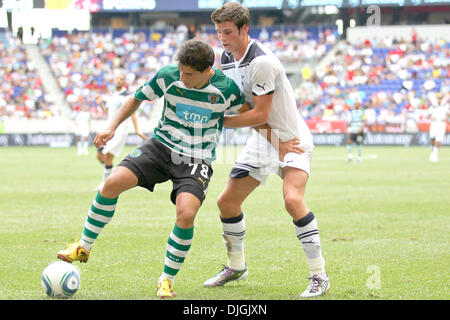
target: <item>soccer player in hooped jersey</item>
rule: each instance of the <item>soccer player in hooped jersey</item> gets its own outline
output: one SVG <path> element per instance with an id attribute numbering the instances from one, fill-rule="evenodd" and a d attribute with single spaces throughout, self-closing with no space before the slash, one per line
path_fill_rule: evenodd
<path id="1" fill-rule="evenodd" d="M 191 40 L 184 43 L 177 56 L 178 65 L 170 65 L 163 68 L 126 100 L 106 129 L 98 133 L 93 143 L 98 147 L 105 145 L 114 135 L 116 128 L 136 111 L 143 100 L 152 100 L 164 96 L 165 102 L 162 116 L 152 138 L 147 140 L 138 148 L 125 157 L 108 178 L 102 188 L 97 194 L 89 211 L 80 240 L 57 254 L 58 258 L 68 262 L 77 261 L 84 262 L 88 260 L 92 245 L 104 227 L 113 217 L 119 195 L 126 190 L 139 186 L 152 191 L 156 184 L 170 180 L 174 183 L 170 199 L 176 206 L 176 221 L 167 243 L 167 248 L 163 271 L 158 281 L 157 296 L 161 298 L 174 297 L 173 282 L 187 255 L 191 245 L 194 233 L 194 219 L 205 197 L 212 172 L 211 164 L 215 157 L 215 149 L 219 140 L 223 124 L 224 112 L 228 110 L 238 110 L 243 106 L 244 96 L 236 84 L 219 70 L 212 68 L 214 61 L 214 52 L 210 46 L 200 41 Z"/>
<path id="2" fill-rule="evenodd" d="M 292 87 L 280 62 L 272 52 L 248 35 L 250 18 L 248 9 L 239 3 L 233 2 L 224 5 L 212 13 L 211 18 L 214 24 L 219 38 L 225 50 L 221 60 L 222 69 L 226 75 L 232 78 L 244 93 L 246 100 L 252 109 L 234 116 L 226 116 L 223 126 L 236 127 L 249 126 L 253 127 L 267 123 L 271 130 L 276 132 L 281 142 L 299 138 L 302 153 L 290 152 L 286 154 L 279 154 L 281 159 L 273 159 L 273 153 L 266 150 L 272 150 L 268 140 L 260 139 L 260 135 L 254 134 L 248 140 L 244 149 L 237 159 L 231 171 L 227 185 L 218 198 L 218 203 L 223 230 L 223 238 L 229 262 L 217 275 L 204 282 L 205 287 L 222 286 L 230 281 L 246 279 L 248 275 L 244 253 L 244 241 L 246 226 L 241 206 L 245 199 L 260 185 L 264 183 L 270 173 L 278 173 L 283 179 L 283 191 L 285 208 L 292 217 L 295 234 L 300 241 L 306 256 L 311 275 L 308 287 L 300 296 L 305 297 L 313 297 L 325 294 L 329 287 L 329 280 L 325 270 L 325 264 L 322 254 L 317 220 L 305 203 L 304 194 L 310 171 L 311 154 L 314 147 L 311 132 L 298 112 Z"/>
<path id="3" fill-rule="evenodd" d="M 352 161 L 352 149 L 354 143 L 357 147 L 357 155 L 356 162 L 360 162 L 362 157 L 362 151 L 364 138 L 365 116 L 364 111 L 361 107 L 361 103 L 358 101 L 356 101 L 354 107 L 350 112 L 350 124 L 348 129 L 347 152 L 347 162 Z"/>

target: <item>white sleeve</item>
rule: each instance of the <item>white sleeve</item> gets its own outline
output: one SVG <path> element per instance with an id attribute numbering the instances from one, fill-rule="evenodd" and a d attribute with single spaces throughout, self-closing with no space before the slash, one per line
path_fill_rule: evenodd
<path id="1" fill-rule="evenodd" d="M 273 94 L 275 90 L 275 86 L 276 70 L 275 65 L 270 60 L 268 56 L 260 56 L 255 58 L 251 66 L 251 73 L 252 93 L 253 95 L 260 96 L 266 94 Z"/>

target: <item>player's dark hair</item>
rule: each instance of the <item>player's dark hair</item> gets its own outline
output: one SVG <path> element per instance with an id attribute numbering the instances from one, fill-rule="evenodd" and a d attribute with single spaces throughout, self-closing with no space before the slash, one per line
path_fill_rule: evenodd
<path id="1" fill-rule="evenodd" d="M 235 2 L 230 2 L 225 4 L 221 7 L 215 10 L 211 15 L 211 20 L 215 23 L 220 23 L 229 21 L 234 22 L 240 32 L 242 26 L 250 24 L 250 14 L 248 8 L 239 3 Z"/>
<path id="2" fill-rule="evenodd" d="M 196 70 L 201 72 L 205 71 L 208 67 L 212 67 L 214 63 L 215 57 L 214 52 L 211 46 L 199 40 L 192 39 L 185 42 L 180 49 L 177 55 L 177 61 L 182 64 L 189 66 Z"/>

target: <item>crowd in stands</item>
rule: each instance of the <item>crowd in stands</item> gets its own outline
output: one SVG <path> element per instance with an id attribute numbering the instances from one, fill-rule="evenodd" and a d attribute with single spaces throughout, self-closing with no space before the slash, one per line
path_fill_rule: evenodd
<path id="1" fill-rule="evenodd" d="M 286 63 L 293 62 L 299 62 L 318 61 L 323 58 L 330 48 L 336 44 L 338 39 L 336 28 L 313 29 L 309 28 L 298 28 L 289 30 L 273 30 L 271 34 L 264 28 L 263 28 L 257 38 L 273 51 L 281 61 Z"/>
<path id="2" fill-rule="evenodd" d="M 257 39 L 273 51 L 278 58 L 284 63 L 302 63 L 314 61 L 319 61 L 327 53 L 330 48 L 336 44 L 338 40 L 337 29 L 333 27 L 307 27 L 303 28 L 297 27 L 256 27 L 251 30 L 250 35 L 252 38 Z M 219 62 L 223 50 L 214 29 L 212 27 L 203 29 L 203 32 L 197 32 L 196 37 L 210 44 L 216 52 L 216 61 Z"/>
<path id="3" fill-rule="evenodd" d="M 384 131 L 388 127 L 391 132 L 415 131 L 414 124 L 425 119 L 428 108 L 434 103 L 436 92 L 448 92 L 450 87 L 450 45 L 446 41 L 430 42 L 425 39 L 415 39 L 411 41 L 399 41 L 387 38 L 380 42 L 365 41 L 357 44 L 341 41 L 329 63 L 319 69 L 309 67 L 308 63 L 320 61 L 338 41 L 336 28 L 254 28 L 251 36 L 266 44 L 285 63 L 298 63 L 303 66 L 302 73 L 303 81 L 296 91 L 299 110 L 305 119 L 338 120 L 347 120 L 349 111 L 355 103 L 361 103 L 366 113 L 370 131 Z M 113 91 L 114 75 L 119 70 L 125 72 L 129 91 L 133 92 L 163 66 L 172 63 L 177 47 L 187 38 L 196 37 L 211 44 L 216 54 L 216 65 L 220 64 L 222 49 L 213 27 L 190 33 L 187 28 L 180 27 L 172 31 L 151 32 L 147 31 L 121 32 L 79 32 L 55 34 L 51 40 L 40 40 L 39 45 L 41 52 L 49 64 L 71 108 L 77 110 L 83 105 L 89 106 L 93 120 L 106 117 L 96 102 L 96 97 Z M 4 80 L 0 92 L 0 116 L 32 117 L 43 118 L 59 113 L 46 95 L 42 83 L 19 40 L 7 33 L 0 34 L 0 77 Z M 151 110 L 151 103 L 144 103 L 138 116 L 148 117 Z"/>
<path id="4" fill-rule="evenodd" d="M 41 52 L 49 64 L 72 109 L 77 110 L 83 105 L 89 105 L 93 120 L 104 118 L 104 114 L 95 101 L 96 96 L 106 94 L 113 90 L 114 71 L 121 70 L 126 73 L 128 88 L 131 93 L 147 80 L 159 69 L 163 66 L 173 62 L 173 57 L 178 46 L 186 39 L 195 37 L 211 44 L 216 54 L 216 64 L 220 66 L 220 57 L 222 53 L 222 49 L 214 29 L 206 29 L 192 32 L 186 27 L 181 26 L 175 30 L 163 32 L 132 32 L 114 33 L 107 30 L 100 32 L 87 32 L 65 33 L 53 36 L 51 40 L 41 40 L 39 44 Z M 305 61 L 311 59 L 319 59 L 325 54 L 327 49 L 336 42 L 336 38 L 330 29 L 318 30 L 297 29 L 293 30 L 271 30 L 270 36 L 266 28 L 256 29 L 258 39 L 268 45 L 279 56 L 282 61 L 294 62 Z M 148 116 L 152 104 L 148 103 L 142 106 L 140 115 Z"/>
<path id="5" fill-rule="evenodd" d="M 304 118 L 309 119 L 340 120 L 348 120 L 348 110 L 352 108 L 355 103 L 361 103 L 365 111 L 370 131 L 411 132 L 417 130 L 416 124 L 426 120 L 429 107 L 435 103 L 437 93 L 447 93 L 450 88 L 450 44 L 444 41 L 432 42 L 426 40 L 406 41 L 398 41 L 386 38 L 382 43 L 372 43 L 367 40 L 362 43 L 356 44 L 345 43 L 337 51 L 335 57 L 324 68 L 311 72 L 311 76 L 306 79 L 297 91 L 298 104 Z"/>
<path id="6" fill-rule="evenodd" d="M 100 95 L 107 95 L 114 90 L 114 77 L 117 72 L 124 72 L 126 76 L 128 91 L 133 92 L 163 66 L 171 63 L 177 44 L 177 35 L 173 33 L 162 34 L 157 32 L 147 35 L 141 32 L 133 33 L 126 32 L 119 36 L 113 37 L 111 32 L 80 32 L 52 37 L 52 40 L 41 40 L 40 44 L 41 52 L 46 58 L 54 74 L 70 105 L 74 109 L 78 109 L 83 105 L 89 106 L 93 119 L 100 119 L 105 117 L 102 110 L 96 103 L 96 97 Z M 144 103 L 140 109 L 138 115 L 148 117 L 151 107 L 151 103 Z"/>
<path id="7" fill-rule="evenodd" d="M 25 48 L 20 39 L 12 36 L 9 31 L 0 32 L 0 77 L 1 81 L 0 92 L 0 118 L 32 118 L 45 119 L 60 114 L 59 109 L 52 103 L 51 98 L 45 91 L 42 80 L 38 74 L 34 64 L 28 58 Z"/>

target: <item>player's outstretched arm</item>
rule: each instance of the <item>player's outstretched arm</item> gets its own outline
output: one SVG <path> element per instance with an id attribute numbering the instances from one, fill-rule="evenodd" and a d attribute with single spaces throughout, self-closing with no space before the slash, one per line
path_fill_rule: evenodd
<path id="1" fill-rule="evenodd" d="M 268 122 L 270 114 L 270 110 L 273 98 L 273 95 L 269 94 L 254 97 L 254 108 L 244 112 L 242 112 L 237 115 L 230 115 L 224 116 L 223 126 L 226 127 L 238 128 L 241 127 L 252 127 L 265 124 Z M 245 110 L 246 106 L 245 104 L 240 110 Z"/>
<path id="2" fill-rule="evenodd" d="M 119 109 L 112 120 L 105 129 L 97 134 L 94 140 L 94 143 L 97 148 L 104 146 L 114 135 L 116 129 L 122 122 L 133 114 L 139 107 L 143 100 L 136 100 L 133 96 L 129 96 L 125 101 Z"/>

